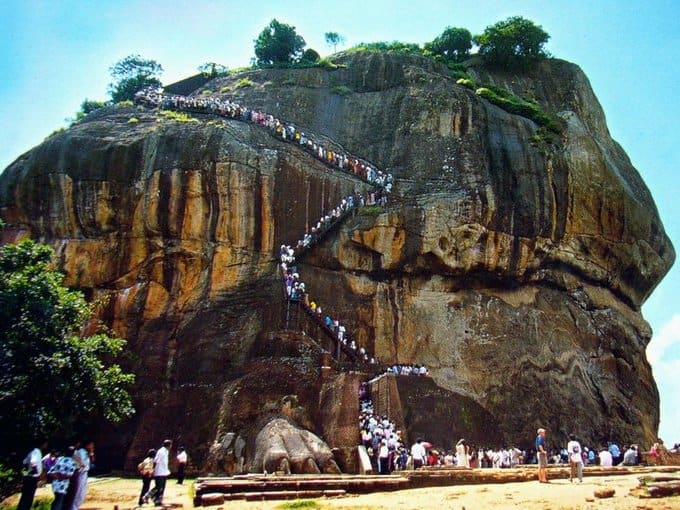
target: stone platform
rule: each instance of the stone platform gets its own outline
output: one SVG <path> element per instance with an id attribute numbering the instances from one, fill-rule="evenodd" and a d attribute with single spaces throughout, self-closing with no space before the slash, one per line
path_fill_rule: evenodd
<path id="1" fill-rule="evenodd" d="M 503 483 L 530 481 L 537 479 L 537 466 L 525 466 L 511 469 L 472 469 L 452 467 L 428 467 L 413 471 L 402 471 L 390 476 L 370 475 L 295 475 L 285 476 L 252 474 L 229 477 L 212 477 L 198 478 L 195 482 L 194 506 L 222 505 L 225 501 L 240 499 L 247 500 L 267 500 L 330 497 L 426 487 L 457 485 Z M 610 476 L 656 472 L 673 473 L 680 472 L 680 466 L 650 467 L 615 467 L 607 468 L 593 466 L 584 468 L 583 476 Z M 548 477 L 552 479 L 565 479 L 569 477 L 569 466 L 549 466 Z"/>

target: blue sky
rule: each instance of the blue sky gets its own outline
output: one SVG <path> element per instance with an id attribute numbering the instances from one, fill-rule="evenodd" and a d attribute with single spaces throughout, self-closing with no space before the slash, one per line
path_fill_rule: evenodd
<path id="1" fill-rule="evenodd" d="M 468 28 L 473 33 L 479 33 L 488 25 L 512 15 L 522 15 L 541 25 L 552 37 L 547 48 L 556 56 L 579 64 L 587 74 L 607 116 L 610 132 L 623 146 L 651 190 L 666 229 L 677 248 L 680 244 L 680 201 L 676 167 L 680 157 L 680 146 L 676 126 L 680 117 L 680 62 L 676 53 L 680 48 L 680 2 L 670 0 L 506 1 L 478 0 L 474 2 L 438 1 L 421 2 L 407 1 L 262 1 L 200 0 L 184 1 L 80 0 L 3 0 L 0 5 L 0 169 L 64 124 L 64 119 L 73 116 L 84 98 L 105 99 L 111 64 L 134 52 L 158 61 L 166 69 L 162 79 L 166 84 L 192 74 L 201 63 L 214 61 L 232 68 L 247 65 L 252 54 L 252 41 L 272 18 L 294 25 L 310 46 L 323 54 L 329 53 L 322 34 L 333 29 L 346 37 L 346 47 L 362 41 L 399 40 L 421 43 L 432 39 L 448 25 Z M 660 435 L 668 442 L 680 442 L 680 401 L 675 390 L 680 384 L 680 294 L 680 270 L 676 264 L 642 309 L 656 333 L 648 351 L 662 398 Z"/>

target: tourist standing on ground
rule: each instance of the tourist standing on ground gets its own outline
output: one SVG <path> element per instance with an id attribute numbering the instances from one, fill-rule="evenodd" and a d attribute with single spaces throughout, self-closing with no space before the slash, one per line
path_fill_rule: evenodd
<path id="1" fill-rule="evenodd" d="M 94 445 L 92 441 L 86 442 L 84 447 L 78 448 L 75 453 L 75 459 L 79 467 L 76 473 L 77 479 L 76 488 L 74 496 L 74 500 L 71 505 L 71 510 L 78 510 L 82 505 L 85 500 L 87 492 L 88 474 L 91 467 L 91 462 L 90 449 L 93 457 L 94 453 Z"/>
<path id="2" fill-rule="evenodd" d="M 47 441 L 40 441 L 38 445 L 29 452 L 23 460 L 23 482 L 21 496 L 16 510 L 29 510 L 32 506 L 37 486 L 43 471 L 43 466 L 42 462 L 43 458 L 42 450 L 47 450 Z"/>
<path id="3" fill-rule="evenodd" d="M 149 501 L 149 493 L 151 481 L 154 473 L 154 459 L 157 453 L 155 449 L 150 449 L 147 453 L 146 457 L 138 464 L 137 469 L 142 478 L 142 488 L 140 493 L 138 505 L 141 506 Z"/>
<path id="4" fill-rule="evenodd" d="M 423 466 L 426 461 L 426 452 L 425 448 L 422 443 L 422 439 L 417 437 L 416 443 L 412 445 L 411 450 L 411 457 L 412 455 L 414 469 L 418 469 Z"/>
<path id="5" fill-rule="evenodd" d="M 467 446 L 464 438 L 461 438 L 456 445 L 456 451 L 457 467 L 469 467 L 469 450 Z"/>
<path id="6" fill-rule="evenodd" d="M 535 442 L 535 446 L 537 454 L 538 464 L 538 478 L 540 483 L 549 483 L 547 476 L 548 452 L 545 438 L 546 434 L 546 430 L 540 427 L 537 431 L 537 437 Z"/>
<path id="7" fill-rule="evenodd" d="M 185 477 L 185 473 L 186 467 L 188 460 L 188 456 L 185 448 L 182 446 L 178 448 L 178 453 L 176 459 L 178 464 L 177 475 L 177 484 L 182 485 Z"/>
<path id="8" fill-rule="evenodd" d="M 55 465 L 50 469 L 49 474 L 51 481 L 54 494 L 54 500 L 51 506 L 51 510 L 63 510 L 71 480 L 78 467 L 74 459 L 75 447 L 68 447 L 66 454 L 58 459 Z"/>
<path id="9" fill-rule="evenodd" d="M 162 504 L 167 478 L 170 474 L 169 465 L 169 451 L 172 445 L 172 440 L 165 440 L 161 448 L 157 452 L 154 459 L 154 503 L 157 506 L 161 506 Z"/>
<path id="10" fill-rule="evenodd" d="M 570 482 L 573 482 L 575 474 L 578 476 L 579 483 L 582 483 L 583 471 L 583 462 L 581 445 L 576 439 L 575 434 L 570 434 L 567 449 L 569 457 L 570 473 Z"/>

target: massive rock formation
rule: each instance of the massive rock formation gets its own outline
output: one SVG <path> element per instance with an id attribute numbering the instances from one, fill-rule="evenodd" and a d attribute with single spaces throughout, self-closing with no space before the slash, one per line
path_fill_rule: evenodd
<path id="1" fill-rule="evenodd" d="M 543 140 L 534 121 L 498 108 L 455 81 L 443 67 L 423 58 L 381 53 L 341 55 L 338 69 L 265 70 L 248 72 L 250 87 L 237 82 L 243 75 L 218 79 L 199 88 L 281 117 L 395 174 L 397 183 L 391 204 L 382 214 L 360 214 L 305 258 L 303 277 L 314 298 L 345 323 L 360 344 L 385 361 L 425 363 L 441 390 L 471 400 L 495 418 L 507 441 L 526 445 L 540 424 L 558 437 L 575 430 L 589 443 L 611 438 L 648 443 L 658 426 L 658 394 L 644 351 L 652 333 L 638 310 L 675 259 L 649 191 L 619 145 L 610 138 L 601 107 L 579 67 L 552 59 L 533 70 L 514 74 L 473 65 L 469 72 L 481 83 L 491 83 L 537 101 L 545 111 L 562 119 L 564 131 L 553 144 Z M 283 305 L 275 270 L 275 247 L 295 240 L 326 209 L 362 183 L 326 167 L 296 147 L 277 141 L 257 126 L 202 115 L 197 122 L 179 122 L 142 108 L 119 106 L 102 109 L 20 157 L 0 177 L 0 208 L 8 227 L 2 235 L 5 243 L 28 235 L 54 244 L 68 284 L 81 288 L 97 303 L 99 317 L 130 342 L 127 364 L 137 375 L 137 416 L 110 441 L 110 456 L 127 453 L 130 466 L 136 454 L 168 436 L 180 437 L 200 464 L 210 444 L 232 431 L 246 436 L 252 452 L 256 435 L 269 418 L 288 414 L 291 399 L 299 404 L 292 421 L 323 436 L 331 446 L 347 446 L 350 419 L 337 409 L 318 409 L 319 402 L 352 394 L 358 381 L 340 376 L 321 382 L 316 354 L 262 353 L 278 343 L 264 333 L 282 328 Z"/>

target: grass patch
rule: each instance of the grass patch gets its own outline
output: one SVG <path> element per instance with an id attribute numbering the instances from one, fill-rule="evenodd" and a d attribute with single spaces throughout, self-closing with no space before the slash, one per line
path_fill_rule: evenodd
<path id="1" fill-rule="evenodd" d="M 339 64 L 336 64 L 329 59 L 327 58 L 322 58 L 317 62 L 315 63 L 316 67 L 324 68 L 325 69 L 334 70 L 340 68 L 344 68 L 347 66 Z"/>
<path id="2" fill-rule="evenodd" d="M 163 117 L 168 120 L 184 123 L 195 123 L 199 122 L 197 119 L 190 117 L 187 113 L 183 112 L 179 112 L 171 110 L 162 110 L 157 113 Z"/>
<path id="3" fill-rule="evenodd" d="M 509 91 L 503 88 L 487 85 L 476 89 L 476 94 L 486 99 L 490 102 L 511 113 L 523 116 L 531 120 L 549 132 L 556 134 L 561 134 L 562 128 L 558 121 L 548 114 L 542 111 L 538 103 L 534 101 L 522 99 L 514 95 Z"/>
<path id="4" fill-rule="evenodd" d="M 262 87 L 269 87 L 275 84 L 271 81 L 264 81 L 266 82 L 262 83 Z"/>
<path id="5" fill-rule="evenodd" d="M 384 209 L 380 206 L 366 206 L 364 207 L 359 209 L 359 214 L 365 216 L 377 216 L 383 213 Z"/>
<path id="6" fill-rule="evenodd" d="M 318 509 L 323 507 L 316 501 L 314 500 L 294 500 L 290 502 L 286 502 L 276 506 L 275 508 L 283 510 L 296 509 Z"/>
<path id="7" fill-rule="evenodd" d="M 475 81 L 470 78 L 460 78 L 455 82 L 458 84 L 466 87 L 472 90 L 476 90 L 476 85 Z"/>
<path id="8" fill-rule="evenodd" d="M 134 124 L 139 123 L 139 119 L 135 117 L 131 117 L 128 121 L 128 124 Z"/>
<path id="9" fill-rule="evenodd" d="M 222 93 L 227 93 L 231 91 L 231 87 L 229 86 L 224 86 L 220 88 L 219 92 Z"/>
<path id="10" fill-rule="evenodd" d="M 236 89 L 253 86 L 254 82 L 248 78 L 241 78 L 241 79 L 237 81 L 234 87 Z"/>
<path id="11" fill-rule="evenodd" d="M 213 94 L 213 91 L 209 89 L 206 89 L 202 91 L 201 94 L 205 96 L 209 96 Z"/>
<path id="12" fill-rule="evenodd" d="M 353 93 L 352 89 L 346 86 L 342 85 L 338 85 L 331 88 L 330 91 L 333 95 L 334 94 L 342 96 L 347 96 Z"/>
<path id="13" fill-rule="evenodd" d="M 130 100 L 125 100 L 117 103 L 117 106 L 132 106 L 135 104 Z"/>

